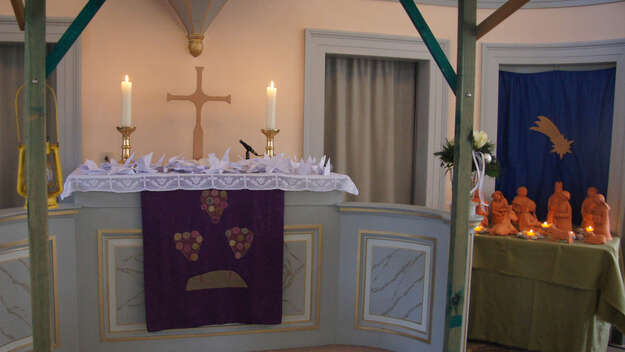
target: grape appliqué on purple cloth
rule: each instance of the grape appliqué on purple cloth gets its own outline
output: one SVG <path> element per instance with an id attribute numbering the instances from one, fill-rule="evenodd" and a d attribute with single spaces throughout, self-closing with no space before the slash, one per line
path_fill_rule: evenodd
<path id="1" fill-rule="evenodd" d="M 254 238 L 253 232 L 247 228 L 233 227 L 225 232 L 226 237 L 229 245 L 234 254 L 235 259 L 241 259 L 247 252 L 251 246 Z"/>
<path id="2" fill-rule="evenodd" d="M 198 231 L 194 231 L 189 232 L 175 233 L 173 237 L 175 244 L 175 248 L 183 254 L 185 258 L 189 261 L 195 262 L 200 258 L 198 253 L 203 242 L 203 238 Z"/>
<path id="3" fill-rule="evenodd" d="M 227 191 L 219 191 L 214 189 L 212 190 L 206 190 L 201 193 L 201 208 L 211 217 L 211 221 L 215 224 L 219 223 L 219 222 L 224 211 L 228 206 L 228 196 Z"/>

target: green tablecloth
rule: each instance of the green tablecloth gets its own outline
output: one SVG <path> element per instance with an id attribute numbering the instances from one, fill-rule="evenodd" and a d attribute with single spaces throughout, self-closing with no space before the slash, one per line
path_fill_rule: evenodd
<path id="1" fill-rule="evenodd" d="M 530 350 L 578 352 L 599 351 L 604 352 L 608 339 L 610 323 L 625 332 L 625 294 L 619 257 L 620 240 L 616 238 L 605 245 L 597 245 L 556 243 L 546 240 L 530 241 L 509 237 L 497 237 L 476 235 L 474 245 L 469 331 L 469 339 L 488 341 Z"/>

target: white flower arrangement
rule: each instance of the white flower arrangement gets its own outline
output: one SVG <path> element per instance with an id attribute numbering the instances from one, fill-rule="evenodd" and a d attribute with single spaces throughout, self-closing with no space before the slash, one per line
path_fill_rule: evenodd
<path id="1" fill-rule="evenodd" d="M 491 177 L 497 177 L 499 173 L 499 169 L 497 161 L 494 155 L 494 144 L 489 139 L 488 134 L 484 131 L 473 131 L 473 152 L 482 154 L 486 165 L 485 174 Z M 453 139 L 451 140 L 447 140 L 440 151 L 433 154 L 440 158 L 442 167 L 448 172 L 452 170 L 454 165 L 454 147 L 455 147 Z M 476 172 L 476 167 L 474 163 L 471 170 Z"/>

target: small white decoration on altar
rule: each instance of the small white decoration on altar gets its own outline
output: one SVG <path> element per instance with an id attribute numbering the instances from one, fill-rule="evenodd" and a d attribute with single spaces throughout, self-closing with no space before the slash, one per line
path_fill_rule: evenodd
<path id="1" fill-rule="evenodd" d="M 99 166 L 93 160 L 87 160 L 79 167 L 80 173 L 91 175 L 124 175 L 146 173 L 168 172 L 189 173 L 219 174 L 226 173 L 278 173 L 296 175 L 331 175 L 331 164 L 324 155 L 319 161 L 310 156 L 304 160 L 290 159 L 281 154 L 275 157 L 271 158 L 266 155 L 262 158 L 244 159 L 234 162 L 229 161 L 229 147 L 221 159 L 212 153 L 205 158 L 198 160 L 186 160 L 180 156 L 176 156 L 169 158 L 166 164 L 162 165 L 165 155 L 161 156 L 157 163 L 151 163 L 153 152 L 135 160 L 134 153 L 124 164 L 120 164 L 114 159 Z"/>
<path id="2" fill-rule="evenodd" d="M 122 193 L 149 191 L 193 190 L 210 188 L 232 190 L 246 189 L 255 190 L 279 189 L 287 191 L 314 191 L 323 192 L 337 190 L 357 195 L 358 191 L 352 180 L 346 175 L 332 173 L 330 160 L 324 156 L 319 160 L 310 156 L 306 159 L 288 158 L 282 154 L 271 158 L 267 156 L 233 162 L 229 160 L 229 148 L 220 159 L 214 153 L 200 160 L 186 160 L 180 156 L 170 157 L 166 163 L 164 154 L 156 163 L 152 162 L 153 152 L 136 159 L 132 154 L 125 163 L 121 164 L 114 160 L 99 165 L 91 160 L 87 160 L 77 169 L 68 176 L 61 199 L 68 197 L 74 192 L 102 191 Z"/>

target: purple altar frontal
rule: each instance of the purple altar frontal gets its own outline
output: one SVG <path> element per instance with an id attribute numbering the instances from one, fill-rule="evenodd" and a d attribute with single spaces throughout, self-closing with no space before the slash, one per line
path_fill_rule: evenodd
<path id="1" fill-rule="evenodd" d="M 269 190 L 261 191 L 241 190 L 231 191 L 210 189 L 194 191 L 141 192 L 141 200 L 143 231 L 146 319 L 148 331 L 199 327 L 205 325 L 234 323 L 255 324 L 280 324 L 282 315 L 282 282 L 284 214 L 284 192 L 280 190 Z"/>

